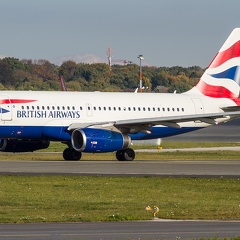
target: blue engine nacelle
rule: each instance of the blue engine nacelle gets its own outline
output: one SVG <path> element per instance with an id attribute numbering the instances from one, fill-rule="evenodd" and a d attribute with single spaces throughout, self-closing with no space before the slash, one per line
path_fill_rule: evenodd
<path id="1" fill-rule="evenodd" d="M 111 152 L 128 148 L 131 142 L 131 138 L 127 135 L 122 134 L 119 132 L 103 129 L 88 128 L 84 128 L 82 129 L 77 129 L 72 132 L 71 138 L 71 142 L 73 147 L 76 151 L 83 152 Z"/>
<path id="2" fill-rule="evenodd" d="M 38 140 L 28 139 L 0 139 L 0 151 L 7 152 L 31 152 L 42 149 L 48 148 L 50 144 L 50 141 L 46 140 L 41 140 L 43 139 Z"/>

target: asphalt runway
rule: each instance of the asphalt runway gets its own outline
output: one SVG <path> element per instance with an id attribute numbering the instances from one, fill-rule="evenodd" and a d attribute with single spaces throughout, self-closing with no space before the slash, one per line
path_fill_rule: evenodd
<path id="1" fill-rule="evenodd" d="M 130 176 L 155 176 L 164 177 L 168 176 L 175 177 L 225 177 L 240 178 L 240 160 L 236 160 L 206 161 L 207 160 L 199 161 L 196 160 L 192 161 L 188 160 L 182 161 L 172 160 L 166 161 L 167 160 L 160 161 L 160 160 L 124 162 L 112 160 L 114 161 L 79 161 L 75 162 L 59 161 L 0 161 L 0 174 L 29 175 L 33 175 L 50 174 L 54 175 L 58 174 L 65 175 L 86 175 L 123 176 L 121 175 Z"/>
<path id="2" fill-rule="evenodd" d="M 93 239 L 110 240 L 118 240 L 157 239 L 167 239 L 171 240 L 182 239 L 180 240 L 215 237 L 222 238 L 240 236 L 240 222 L 236 222 L 232 221 L 226 222 L 200 221 L 157 221 L 122 222 L 108 222 L 86 223 L 54 223 L 32 224 L 0 224 L 0 239 L 4 240 L 70 240 L 84 239 L 85 240 Z"/>

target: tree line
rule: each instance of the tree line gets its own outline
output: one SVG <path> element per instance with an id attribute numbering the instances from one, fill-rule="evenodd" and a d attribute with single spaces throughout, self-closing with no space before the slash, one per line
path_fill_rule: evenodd
<path id="1" fill-rule="evenodd" d="M 60 91 L 60 84 L 59 77 L 63 76 L 68 91 L 134 91 L 139 85 L 139 66 L 135 64 L 121 65 L 113 65 L 110 70 L 109 64 L 101 63 L 88 64 L 82 63 L 76 63 L 73 61 L 65 61 L 59 66 L 55 65 L 47 60 L 32 60 L 26 59 L 20 60 L 16 58 L 8 57 L 0 60 L 0 90 L 33 90 Z M 205 70 L 198 66 L 186 67 L 175 66 L 171 67 L 155 67 L 143 66 L 142 70 L 144 91 L 149 92 L 183 92 L 188 90 L 194 86 Z"/>

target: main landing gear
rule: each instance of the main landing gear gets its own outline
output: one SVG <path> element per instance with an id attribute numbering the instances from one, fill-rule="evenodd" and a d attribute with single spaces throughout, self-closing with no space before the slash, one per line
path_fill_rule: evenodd
<path id="1" fill-rule="evenodd" d="M 116 156 L 117 160 L 122 161 L 133 161 L 135 157 L 135 153 L 133 149 L 129 148 L 124 150 L 119 150 L 116 152 Z"/>
<path id="2" fill-rule="evenodd" d="M 116 152 L 116 156 L 117 160 L 122 161 L 133 161 L 135 157 L 135 153 L 133 149 L 129 148 L 124 150 L 119 150 Z M 77 161 L 81 159 L 82 153 L 75 150 L 76 149 L 70 148 L 66 148 L 63 152 L 63 156 L 64 160 L 69 161 Z"/>
<path id="3" fill-rule="evenodd" d="M 66 148 L 63 152 L 63 156 L 64 160 L 69 161 L 77 161 L 81 159 L 82 153 L 75 150 L 76 149 L 70 148 Z"/>

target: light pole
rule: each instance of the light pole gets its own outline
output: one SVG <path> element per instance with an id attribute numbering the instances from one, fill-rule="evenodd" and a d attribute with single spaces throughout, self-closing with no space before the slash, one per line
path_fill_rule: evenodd
<path id="1" fill-rule="evenodd" d="M 140 65 L 139 76 L 140 84 L 139 87 L 141 93 L 143 88 L 142 85 L 142 66 L 141 62 L 144 58 L 143 55 L 139 55 L 138 57 L 140 60 Z"/>

